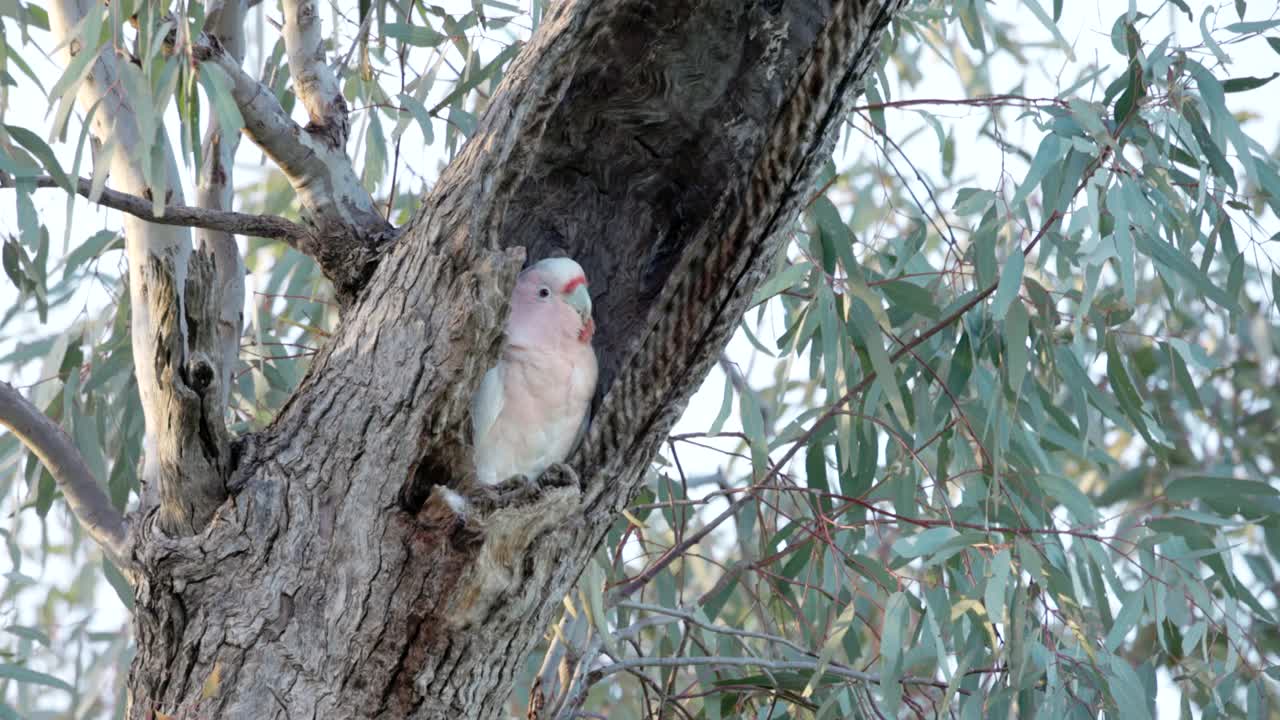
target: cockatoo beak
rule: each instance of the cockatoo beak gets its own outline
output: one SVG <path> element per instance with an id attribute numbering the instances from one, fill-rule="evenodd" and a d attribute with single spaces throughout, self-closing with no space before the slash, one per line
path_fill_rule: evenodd
<path id="1" fill-rule="evenodd" d="M 586 284 L 579 284 L 570 292 L 565 301 L 578 312 L 585 324 L 591 320 L 592 304 Z"/>
<path id="2" fill-rule="evenodd" d="M 567 303 L 577 311 L 582 321 L 582 326 L 578 333 L 579 342 L 589 343 L 594 333 L 595 327 L 591 316 L 592 304 L 586 285 L 582 283 L 575 286 L 566 299 Z"/>

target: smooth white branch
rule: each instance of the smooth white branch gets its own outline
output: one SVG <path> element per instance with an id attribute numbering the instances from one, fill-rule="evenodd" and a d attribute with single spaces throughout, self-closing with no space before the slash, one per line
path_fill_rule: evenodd
<path id="1" fill-rule="evenodd" d="M 218 368 L 221 375 L 217 403 L 222 408 L 228 404 L 233 371 L 240 352 L 245 294 L 245 264 L 236 242 L 234 229 L 200 228 L 194 232 L 195 247 L 214 257 L 215 274 L 213 278 L 219 289 L 220 305 L 218 328 L 221 357 Z M 238 132 L 227 133 L 220 123 L 218 113 L 212 113 L 202 144 L 201 155 L 204 159 L 197 180 L 195 205 L 202 209 L 221 212 L 232 209 L 234 198 L 234 160 L 242 135 Z M 206 5 L 207 15 L 206 29 L 218 37 L 229 56 L 243 62 L 245 51 L 245 0 L 215 0 Z"/>
<path id="2" fill-rule="evenodd" d="M 213 281 L 213 257 L 192 252 L 191 230 L 183 224 L 161 224 L 154 212 L 141 216 L 124 214 L 123 221 L 129 268 L 130 336 L 139 395 L 145 421 L 141 508 L 146 513 L 158 505 L 159 527 L 173 535 L 189 535 L 201 531 L 225 498 L 225 478 L 229 472 L 230 448 L 223 417 L 220 360 L 217 337 L 219 288 Z M 108 162 L 112 184 L 130 197 L 157 199 L 156 194 L 176 206 L 184 205 L 177 164 L 163 134 L 147 135 L 148 125 L 135 108 L 122 76 L 129 71 L 112 52 L 96 54 L 76 91 L 80 107 L 87 113 L 96 106 L 90 129 L 95 140 L 112 149 L 97 161 Z M 78 53 L 89 51 L 74 41 L 87 16 L 107 11 L 98 0 L 56 0 L 47 4 L 51 28 L 64 62 L 70 64 Z M 160 172 L 147 172 L 143 164 L 158 154 L 164 158 Z"/>
<path id="3" fill-rule="evenodd" d="M 284 18 L 282 33 L 295 93 L 306 109 L 310 120 L 307 130 L 310 134 L 321 137 L 338 149 L 344 148 L 349 132 L 348 108 L 335 75 L 326 62 L 319 6 L 317 0 L 282 0 L 281 4 Z"/>

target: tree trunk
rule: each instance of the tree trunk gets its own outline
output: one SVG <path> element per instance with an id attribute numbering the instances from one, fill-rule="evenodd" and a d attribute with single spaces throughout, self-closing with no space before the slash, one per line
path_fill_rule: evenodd
<path id="1" fill-rule="evenodd" d="M 780 0 L 567 0 L 556 5 L 508 73 L 476 133 L 357 295 L 295 394 L 268 429 L 235 444 L 223 502 L 206 526 L 182 537 L 155 512 L 134 525 L 136 657 L 132 668 L 130 717 L 345 717 L 492 718 L 501 716 L 516 672 L 639 482 L 659 443 L 726 343 L 828 154 L 846 105 L 878 57 L 877 38 L 904 0 L 784 2 Z M 469 402 L 477 382 L 496 356 L 508 293 L 523 259 L 561 253 L 576 257 L 587 270 L 597 311 L 602 395 L 587 440 L 568 465 L 553 468 L 534 491 L 516 483 L 494 494 L 470 485 Z M 456 487 L 473 499 L 463 517 L 442 502 L 436 486 Z"/>

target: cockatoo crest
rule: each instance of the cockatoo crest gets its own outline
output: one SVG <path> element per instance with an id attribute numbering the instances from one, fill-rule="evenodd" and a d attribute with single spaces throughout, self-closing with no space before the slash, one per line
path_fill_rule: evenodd
<path id="1" fill-rule="evenodd" d="M 521 272 L 512 296 L 502 351 L 497 363 L 484 377 L 472 403 L 474 455 L 479 481 L 490 486 L 518 474 L 535 480 L 550 464 L 566 459 L 585 430 L 599 370 L 591 341 L 595 331 L 585 273 L 575 261 L 567 258 L 551 258 L 542 260 Z"/>

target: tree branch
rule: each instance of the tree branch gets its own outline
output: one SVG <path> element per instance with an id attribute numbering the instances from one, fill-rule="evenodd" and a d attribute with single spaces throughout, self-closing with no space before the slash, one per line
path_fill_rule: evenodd
<path id="1" fill-rule="evenodd" d="M 852 681 L 873 684 L 883 684 L 882 676 L 853 669 L 839 663 L 823 663 L 820 658 L 807 659 L 775 660 L 745 657 L 702 656 L 662 657 L 640 657 L 624 660 L 613 658 L 611 664 L 591 670 L 587 667 L 599 657 L 603 649 L 602 637 L 596 636 L 585 648 L 567 685 L 563 700 L 557 704 L 547 704 L 540 707 L 536 718 L 553 717 L 559 720 L 575 717 L 591 687 L 607 676 L 619 672 L 637 670 L 644 667 L 691 667 L 697 665 L 714 665 L 761 668 L 767 671 L 802 670 L 823 671 Z M 645 630 L 665 624 L 682 621 L 703 627 L 714 632 L 759 638 L 788 645 L 804 654 L 813 653 L 779 637 L 749 632 L 703 622 L 685 612 L 665 607 L 635 603 L 624 603 L 635 609 L 657 613 L 654 617 L 643 618 L 614 633 L 614 642 L 618 643 L 636 637 Z M 947 683 L 931 679 L 906 676 L 897 681 L 904 685 L 922 685 L 945 689 L 949 687 Z M 959 689 L 961 695 L 970 695 L 969 691 Z"/>
<path id="2" fill-rule="evenodd" d="M 142 511 L 149 512 L 156 507 L 159 527 L 170 535 L 192 535 L 202 530 L 225 498 L 231 457 L 222 404 L 219 331 L 221 300 L 212 257 L 192 252 L 191 231 L 183 224 L 169 224 L 152 212 L 124 215 L 130 298 L 130 339 L 147 440 L 142 471 Z M 108 163 L 113 184 L 129 195 L 114 198 L 129 207 L 127 200 L 141 198 L 183 204 L 181 184 L 173 154 L 164 135 L 148 136 L 143 133 L 116 54 L 105 51 L 95 56 L 77 91 L 79 105 L 86 111 L 97 106 L 90 127 L 94 138 L 113 150 L 101 154 L 97 161 Z M 58 0 L 48 3 L 50 26 L 66 63 L 88 49 L 73 41 L 85 18 L 106 11 L 99 0 Z M 143 164 L 162 157 L 161 172 L 145 173 Z M 83 193 L 90 188 L 80 180 L 76 191 Z"/>
<path id="3" fill-rule="evenodd" d="M 341 304 L 346 305 L 366 283 L 389 240 L 395 237 L 395 230 L 376 209 L 371 195 L 360 181 L 342 145 L 333 142 L 332 126 L 300 128 L 289 116 L 269 88 L 249 75 L 217 39 L 206 34 L 195 42 L 191 53 L 197 62 L 213 64 L 229 77 L 232 98 L 238 106 L 245 123 L 243 131 L 283 172 L 298 196 L 303 218 L 314 230 L 296 248 L 315 259 L 334 286 Z"/>
<path id="4" fill-rule="evenodd" d="M 325 697 L 292 712 L 434 718 L 498 716 L 528 650 L 638 485 L 654 450 L 726 342 L 812 184 L 812 170 L 824 160 L 848 99 L 877 58 L 875 37 L 904 0 L 780 3 L 572 0 L 557 4 L 504 74 L 471 138 L 436 183 L 414 220 L 314 359 L 295 396 L 238 458 L 245 482 L 236 501 L 199 541 L 200 547 L 246 549 L 218 557 L 218 577 L 248 578 L 232 596 L 210 591 L 206 558 L 174 558 L 174 575 L 193 580 L 180 592 L 184 617 L 260 617 L 278 627 L 326 627 L 321 646 L 316 633 L 271 632 L 272 642 L 246 648 L 211 644 L 209 653 L 178 652 L 201 644 L 205 624 L 151 625 L 167 642 L 140 645 L 135 706 L 177 708 L 219 661 L 261 669 L 218 695 L 222 716 L 252 713 L 268 695 L 263 679 L 287 677 L 293 697 Z M 466 486 L 470 467 L 470 399 L 496 354 L 512 283 L 526 253 L 534 259 L 565 253 L 583 262 L 598 302 L 605 413 L 592 423 L 598 444 L 573 461 L 585 483 L 563 471 L 535 497 L 460 518 L 442 502 L 438 488 Z M 333 604 L 307 598 L 370 598 L 368 622 L 334 622 Z M 370 625 L 405 629 L 372 639 Z M 337 675 L 350 679 L 336 697 L 330 690 Z M 317 652 L 323 646 L 353 649 L 339 656 Z M 303 672 L 296 658 L 316 659 Z"/>
<path id="5" fill-rule="evenodd" d="M 268 87 L 245 72 L 239 61 L 230 55 L 219 41 L 206 35 L 196 41 L 192 49 L 193 57 L 197 62 L 214 64 L 229 77 L 232 98 L 240 109 L 244 122 L 243 132 L 277 165 L 295 187 L 304 206 L 321 205 L 325 202 L 318 190 L 308 190 L 303 178 L 321 176 L 328 171 L 326 161 L 327 149 L 314 141 L 292 120 Z"/>
<path id="6" fill-rule="evenodd" d="M 128 568 L 132 566 L 127 550 L 127 535 L 125 519 L 114 507 L 67 434 L 8 383 L 0 381 L 0 424 L 12 431 L 19 440 L 36 455 L 53 477 L 72 512 L 87 531 L 119 567 Z"/>
<path id="7" fill-rule="evenodd" d="M 816 170 L 826 160 L 847 106 L 860 89 L 878 55 L 878 38 L 904 0 L 871 3 L 848 0 L 832 4 L 831 16 L 816 39 L 811 63 L 800 67 L 752 165 L 724 193 L 736 200 L 732 210 L 706 226 L 713 231 L 692 239 L 675 264 L 662 291 L 650 309 L 647 331 L 601 402 L 587 434 L 573 459 L 589 478 L 588 510 L 619 505 L 635 487 L 635 480 L 617 482 L 619 472 L 652 455 L 677 416 L 670 408 L 682 406 L 719 356 L 747 306 L 809 190 Z M 726 511 L 711 526 L 728 518 Z M 747 501 L 741 498 L 730 510 Z"/>
<path id="8" fill-rule="evenodd" d="M 215 282 L 219 287 L 220 303 L 218 331 L 221 354 L 218 406 L 225 408 L 228 404 L 232 379 L 231 375 L 239 356 L 245 294 L 245 264 L 236 242 L 235 231 L 202 227 L 193 234 L 197 249 L 213 258 Z M 234 160 L 242 135 L 238 132 L 226 133 L 215 112 L 210 118 L 202 146 L 201 155 L 205 160 L 201 166 L 196 188 L 196 207 L 210 211 L 227 211 L 233 207 L 234 188 L 233 184 Z M 226 0 L 208 3 L 206 27 L 219 39 L 230 56 L 242 62 L 245 54 L 245 0 Z"/>
<path id="9" fill-rule="evenodd" d="M 322 137 L 333 147 L 341 150 L 345 145 L 349 132 L 348 108 L 335 75 L 325 61 L 319 5 L 315 0 L 282 0 L 284 23 L 282 33 L 295 93 L 308 112 L 310 122 L 306 129 L 313 136 Z"/>
<path id="10" fill-rule="evenodd" d="M 294 246 L 306 243 L 312 236 L 306 228 L 282 217 L 270 215 L 259 215 L 178 205 L 165 206 L 163 215 L 155 215 L 152 201 L 138 196 L 110 189 L 103 189 L 96 203 L 104 207 L 118 210 L 151 223 L 183 227 L 193 227 L 265 238 L 280 238 Z M 79 177 L 76 181 L 76 193 L 92 201 L 92 182 Z M 44 188 L 63 187 L 51 176 L 34 177 L 35 186 Z M 0 188 L 13 188 L 18 181 L 0 179 Z"/>
<path id="11" fill-rule="evenodd" d="M 781 644 L 801 654 L 810 655 L 814 654 L 811 650 L 785 638 L 774 635 L 729 627 L 708 622 L 698 618 L 693 612 L 680 608 L 670 608 L 655 604 L 626 601 L 616 603 L 618 607 L 668 616 L 673 619 L 680 620 L 717 633 L 762 640 L 767 642 Z"/>
<path id="12" fill-rule="evenodd" d="M 589 672 L 588 686 L 611 674 L 632 669 L 647 667 L 691 667 L 697 665 L 747 667 L 756 667 L 774 672 L 790 670 L 817 670 L 820 664 L 820 660 L 769 660 L 757 658 L 722 656 L 697 656 L 693 657 L 641 657 L 618 661 Z M 824 668 L 825 672 L 849 680 L 880 685 L 883 681 L 880 675 L 858 671 L 827 663 Z M 946 682 L 910 677 L 904 677 L 897 681 L 904 685 L 923 685 L 946 690 L 949 686 Z"/>
<path id="13" fill-rule="evenodd" d="M 566 700 L 570 697 L 570 684 L 582 662 L 590 662 L 595 656 L 586 659 L 583 651 L 592 647 L 588 640 L 593 631 L 584 608 L 578 610 L 576 615 L 564 614 L 553 630 L 541 667 L 534 677 L 527 716 L 532 720 L 539 720 L 560 716 Z"/>
<path id="14" fill-rule="evenodd" d="M 365 12 L 366 14 L 359 27 L 346 54 L 336 64 L 333 69 L 340 79 L 346 75 L 346 70 L 352 57 L 365 39 L 370 30 L 375 13 L 370 10 Z"/>

